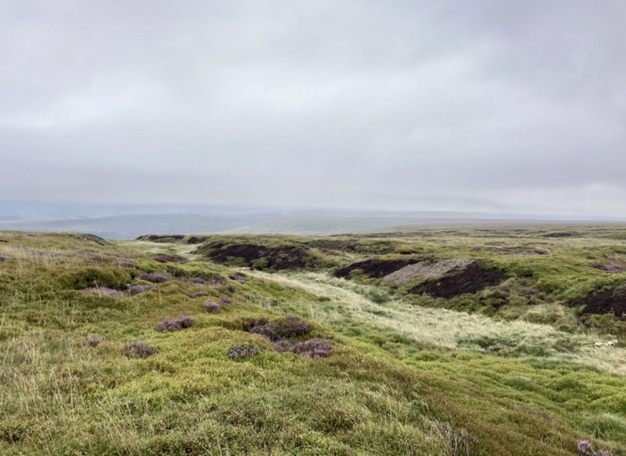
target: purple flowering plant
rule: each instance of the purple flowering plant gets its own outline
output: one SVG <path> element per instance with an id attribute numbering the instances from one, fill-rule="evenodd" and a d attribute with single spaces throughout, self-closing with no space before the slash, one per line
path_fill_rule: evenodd
<path id="1" fill-rule="evenodd" d="M 332 347 L 328 341 L 321 339 L 316 338 L 307 341 L 301 342 L 296 343 L 290 351 L 304 356 L 308 356 L 315 359 L 330 356 Z"/>
<path id="2" fill-rule="evenodd" d="M 142 358 L 146 358 L 155 354 L 159 351 L 155 348 L 150 346 L 143 343 L 130 343 L 125 346 L 123 350 L 124 355 L 130 358 L 135 357 Z"/>
<path id="3" fill-rule="evenodd" d="M 100 338 L 96 337 L 91 337 L 93 338 L 88 338 L 85 342 L 85 344 L 89 347 L 95 347 L 104 341 Z"/>
<path id="4" fill-rule="evenodd" d="M 258 355 L 262 349 L 251 343 L 247 343 L 241 345 L 235 344 L 230 347 L 227 352 L 227 356 L 235 360 Z"/>
<path id="5" fill-rule="evenodd" d="M 171 279 L 172 278 L 171 274 L 167 273 L 160 272 L 157 272 L 153 273 L 143 273 L 138 276 L 139 279 L 147 281 L 154 283 L 161 283 Z"/>
<path id="6" fill-rule="evenodd" d="M 180 280 L 184 282 L 193 283 L 197 285 L 207 285 L 208 283 L 205 279 L 198 277 L 184 277 L 184 276 L 179 278 Z"/>
<path id="7" fill-rule="evenodd" d="M 130 294 L 133 295 L 139 294 L 150 290 L 156 287 L 154 286 L 156 285 L 133 285 L 129 290 Z"/>
<path id="8" fill-rule="evenodd" d="M 117 261 L 113 262 L 113 265 L 121 267 L 137 269 L 140 269 L 140 266 L 137 264 L 133 262 L 127 261 Z"/>
<path id="9" fill-rule="evenodd" d="M 165 319 L 157 325 L 156 330 L 160 332 L 170 332 L 192 327 L 196 319 L 188 316 L 182 315 L 177 319 Z"/>
<path id="10" fill-rule="evenodd" d="M 215 314 L 221 312 L 221 310 L 220 305 L 214 302 L 208 301 L 204 301 L 203 305 L 207 311 L 207 312 Z"/>
<path id="11" fill-rule="evenodd" d="M 330 356 L 332 348 L 331 341 L 318 337 L 303 341 L 298 339 L 309 334 L 311 329 L 311 324 L 303 320 L 296 316 L 287 316 L 285 321 L 277 323 L 271 322 L 265 317 L 254 320 L 248 323 L 248 332 L 259 336 L 270 342 L 275 350 L 281 353 L 286 352 L 290 352 L 310 357 L 315 359 Z"/>
<path id="12" fill-rule="evenodd" d="M 614 456 L 613 453 L 608 450 L 602 449 L 595 451 L 591 442 L 586 440 L 582 440 L 577 444 L 577 449 L 579 456 Z"/>

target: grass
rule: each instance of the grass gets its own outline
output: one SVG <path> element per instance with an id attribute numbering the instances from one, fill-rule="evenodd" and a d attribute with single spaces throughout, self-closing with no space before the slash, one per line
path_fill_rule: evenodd
<path id="1" fill-rule="evenodd" d="M 243 270 L 246 283 L 227 278 L 226 285 L 200 285 L 179 280 L 184 277 L 228 277 L 236 271 L 210 262 L 160 263 L 153 260 L 155 253 L 186 254 L 169 243 L 126 242 L 114 245 L 95 238 L 66 235 L 2 232 L 0 238 L 10 241 L 0 246 L 9 258 L 0 262 L 0 455 L 236 455 L 240 454 L 365 455 L 425 454 L 432 455 L 575 455 L 578 440 L 592 439 L 596 448 L 608 448 L 621 455 L 626 447 L 624 349 L 614 347 L 592 348 L 593 342 L 611 337 L 578 327 L 568 332 L 548 325 L 460 312 L 407 302 L 392 290 L 334 278 L 325 272 L 269 273 Z M 331 356 L 319 359 L 273 350 L 268 341 L 245 330 L 250 321 L 264 316 L 275 322 L 289 314 L 301 315 L 313 325 L 308 337 L 320 336 L 333 341 Z M 95 280 L 124 292 L 128 285 L 140 284 L 139 273 L 166 272 L 175 277 L 144 293 L 116 298 L 80 291 Z M 158 322 L 182 315 L 195 318 L 193 326 L 178 331 L 157 332 Z M 259 355 L 235 360 L 227 357 L 229 347 L 248 343 L 264 348 Z M 145 358 L 125 357 L 122 350 L 128 343 L 145 343 L 159 351 Z M 216 315 L 205 311 L 203 301 L 218 301 L 222 295 L 233 302 Z M 117 256 L 133 255 L 141 270 L 114 266 Z M 103 338 L 98 346 L 86 346 L 87 338 Z M 361 247 L 345 255 L 367 255 Z M 201 290 L 209 296 L 188 297 Z"/>
<path id="2" fill-rule="evenodd" d="M 290 311 L 341 331 L 349 331 L 345 328 L 356 328 L 361 324 L 399 334 L 396 338 L 409 341 L 412 346 L 422 349 L 448 352 L 458 350 L 491 353 L 497 350 L 500 356 L 519 357 L 536 346 L 535 352 L 563 361 L 579 363 L 612 373 L 626 375 L 626 349 L 617 347 L 593 348 L 594 343 L 614 340 L 611 335 L 598 333 L 594 331 L 574 332 L 559 331 L 550 325 L 530 323 L 521 320 L 505 321 L 469 313 L 411 305 L 397 299 L 380 303 L 371 297 L 376 295 L 375 287 L 334 278 L 322 273 L 294 273 L 280 276 L 255 271 L 255 276 L 274 280 L 283 285 L 300 288 L 314 295 L 330 298 L 320 303 L 309 298 L 300 303 L 294 303 Z M 367 328 L 363 333 L 372 333 Z"/>

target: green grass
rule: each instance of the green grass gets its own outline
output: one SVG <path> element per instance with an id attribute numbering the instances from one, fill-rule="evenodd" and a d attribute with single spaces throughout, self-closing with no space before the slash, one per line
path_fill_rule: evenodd
<path id="1" fill-rule="evenodd" d="M 92 238 L 53 234 L 2 233 L 2 253 L 11 258 L 0 262 L 0 455 L 236 455 L 240 454 L 303 455 L 445 455 L 462 454 L 483 455 L 574 455 L 578 440 L 591 437 L 597 447 L 611 448 L 617 455 L 626 444 L 624 429 L 626 399 L 625 356 L 623 348 L 593 349 L 593 342 L 611 338 L 577 326 L 567 331 L 518 318 L 511 321 L 406 302 L 391 290 L 333 278 L 324 272 L 270 273 L 243 271 L 249 280 L 244 284 L 228 279 L 228 286 L 203 286 L 172 279 L 145 293 L 115 299 L 79 291 L 95 279 L 121 289 L 138 281 L 136 270 L 112 265 L 118 258 L 104 253 L 133 254 L 144 272 L 167 271 L 177 277 L 229 276 L 234 270 L 213 263 L 163 264 L 152 260 L 153 252 L 188 253 L 175 243 L 153 244 L 141 241 L 111 244 Z M 268 342 L 243 330 L 249 320 L 265 316 L 274 320 L 288 314 L 301 315 L 314 325 L 313 333 L 335 339 L 331 357 L 315 359 L 274 351 Z M 160 320 L 188 314 L 197 320 L 192 328 L 165 334 L 154 330 Z M 248 342 L 265 347 L 259 356 L 235 361 L 225 355 L 230 345 Z M 147 359 L 126 358 L 122 353 L 125 343 L 142 342 L 156 347 L 159 353 Z M 228 296 L 234 303 L 215 316 L 205 312 L 201 302 Z M 98 251 L 98 262 L 86 263 L 78 249 Z M 87 347 L 84 340 L 95 335 L 105 340 L 98 347 Z M 188 298 L 197 290 L 209 293 L 208 297 Z"/>

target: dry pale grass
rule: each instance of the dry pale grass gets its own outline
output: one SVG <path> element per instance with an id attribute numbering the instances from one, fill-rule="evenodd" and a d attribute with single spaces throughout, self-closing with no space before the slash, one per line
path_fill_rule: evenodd
<path id="1" fill-rule="evenodd" d="M 198 245 L 192 244 L 168 243 L 157 243 L 148 241 L 132 240 L 116 240 L 111 242 L 119 246 L 124 247 L 147 254 L 173 254 L 183 256 L 193 261 L 198 259 L 198 255 L 194 255 L 192 252 L 199 247 Z"/>
<path id="2" fill-rule="evenodd" d="M 488 317 L 443 309 L 413 306 L 396 299 L 378 305 L 367 297 L 379 290 L 374 287 L 358 284 L 319 273 L 270 274 L 259 272 L 249 272 L 255 276 L 275 281 L 288 286 L 301 288 L 315 295 L 329 297 L 333 306 L 320 306 L 318 302 L 309 306 L 308 317 L 322 324 L 337 324 L 347 319 L 373 325 L 377 327 L 404 333 L 419 345 L 430 349 L 453 350 L 468 349 L 459 341 L 483 338 L 498 338 L 520 344 L 542 345 L 557 350 L 565 344 L 572 348 L 571 352 L 560 352 L 555 356 L 594 367 L 609 373 L 626 375 L 626 349 L 617 347 L 593 348 L 594 342 L 611 340 L 609 336 L 601 336 L 592 332 L 567 333 L 545 324 L 538 324 L 521 321 L 499 321 Z"/>

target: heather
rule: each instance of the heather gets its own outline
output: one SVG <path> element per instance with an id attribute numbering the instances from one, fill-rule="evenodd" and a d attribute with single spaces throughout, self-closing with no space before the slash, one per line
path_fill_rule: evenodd
<path id="1" fill-rule="evenodd" d="M 160 332 L 167 332 L 176 331 L 184 329 L 189 328 L 194 325 L 195 319 L 189 316 L 182 315 L 175 319 L 165 319 L 157 325 L 156 330 Z"/>
<path id="2" fill-rule="evenodd" d="M 157 353 L 158 351 L 156 348 L 143 343 L 131 343 L 124 346 L 123 353 L 125 356 L 129 357 L 147 358 Z"/>
<path id="3" fill-rule="evenodd" d="M 283 339 L 289 339 L 299 337 L 308 333 L 310 329 L 310 324 L 302 320 L 299 316 L 288 315 L 284 321 L 276 322 L 269 322 L 266 316 L 259 319 L 252 320 L 249 325 L 249 331 L 250 333 L 259 335 L 271 341 L 277 341 Z"/>
<path id="4" fill-rule="evenodd" d="M 171 274 L 159 272 L 154 272 L 156 273 L 143 273 L 138 276 L 139 279 L 147 281 L 154 283 L 161 283 L 171 279 L 172 278 Z"/>
<path id="5" fill-rule="evenodd" d="M 203 304 L 204 308 L 210 313 L 218 313 L 222 310 L 221 309 L 220 305 L 214 302 L 209 301 L 205 301 Z"/>
<path id="6" fill-rule="evenodd" d="M 226 352 L 227 356 L 233 359 L 239 359 L 256 356 L 261 353 L 261 349 L 255 345 L 250 343 L 244 344 L 235 344 L 230 347 Z"/>
<path id="7" fill-rule="evenodd" d="M 112 263 L 116 266 L 135 269 L 140 269 L 140 266 L 137 264 L 133 262 L 127 261 L 116 261 Z"/>
<path id="8" fill-rule="evenodd" d="M 100 338 L 96 337 L 93 337 L 86 340 L 86 345 L 90 347 L 95 347 L 104 341 Z"/>
<path id="9" fill-rule="evenodd" d="M 153 285 L 134 285 L 129 288 L 129 294 L 134 295 L 146 292 L 156 287 Z"/>
<path id="10" fill-rule="evenodd" d="M 511 277 L 510 281 L 451 302 L 404 295 L 402 290 L 355 272 L 349 279 L 334 277 L 334 270 L 264 272 L 226 267 L 190 253 L 195 247 L 176 243 L 110 242 L 84 235 L 5 233 L 1 233 L 0 253 L 10 257 L 0 265 L 0 455 L 122 455 L 291 454 L 536 455 L 578 455 L 580 448 L 595 455 L 625 454 L 626 354 L 613 324 L 600 331 L 555 298 L 561 291 L 547 292 L 543 285 L 552 276 L 538 265 L 553 265 L 555 282 L 567 278 L 568 293 L 597 290 L 597 279 L 619 287 L 620 276 L 591 266 L 574 266 L 581 261 L 597 262 L 600 255 L 622 258 L 621 243 L 609 238 L 577 239 L 537 237 L 549 254 L 502 255 L 502 263 L 521 271 L 534 266 L 537 276 Z M 390 239 L 298 238 L 288 241 L 325 249 L 325 259 L 346 265 L 384 254 L 385 249 L 423 249 L 424 255 L 459 256 L 461 246 L 468 255 L 500 255 L 506 246 L 490 242 L 535 243 L 528 239 L 437 235 Z M 139 276 L 143 274 L 170 274 L 172 279 L 148 286 Z M 141 269 L 116 266 L 110 260 L 130 255 Z M 189 254 L 189 261 L 154 261 L 157 250 L 176 259 Z M 196 276 L 208 282 L 219 275 L 221 284 L 196 283 L 179 279 Z M 209 313 L 202 305 L 204 300 L 220 305 L 221 313 Z M 177 330 L 154 331 L 164 321 L 173 321 Z M 104 287 L 124 295 L 110 300 Z M 87 264 L 84 258 L 110 258 Z"/>
<path id="11" fill-rule="evenodd" d="M 332 347 L 329 341 L 318 339 L 313 339 L 308 341 L 300 342 L 296 343 L 289 351 L 306 356 L 313 358 L 320 358 L 330 356 Z"/>

